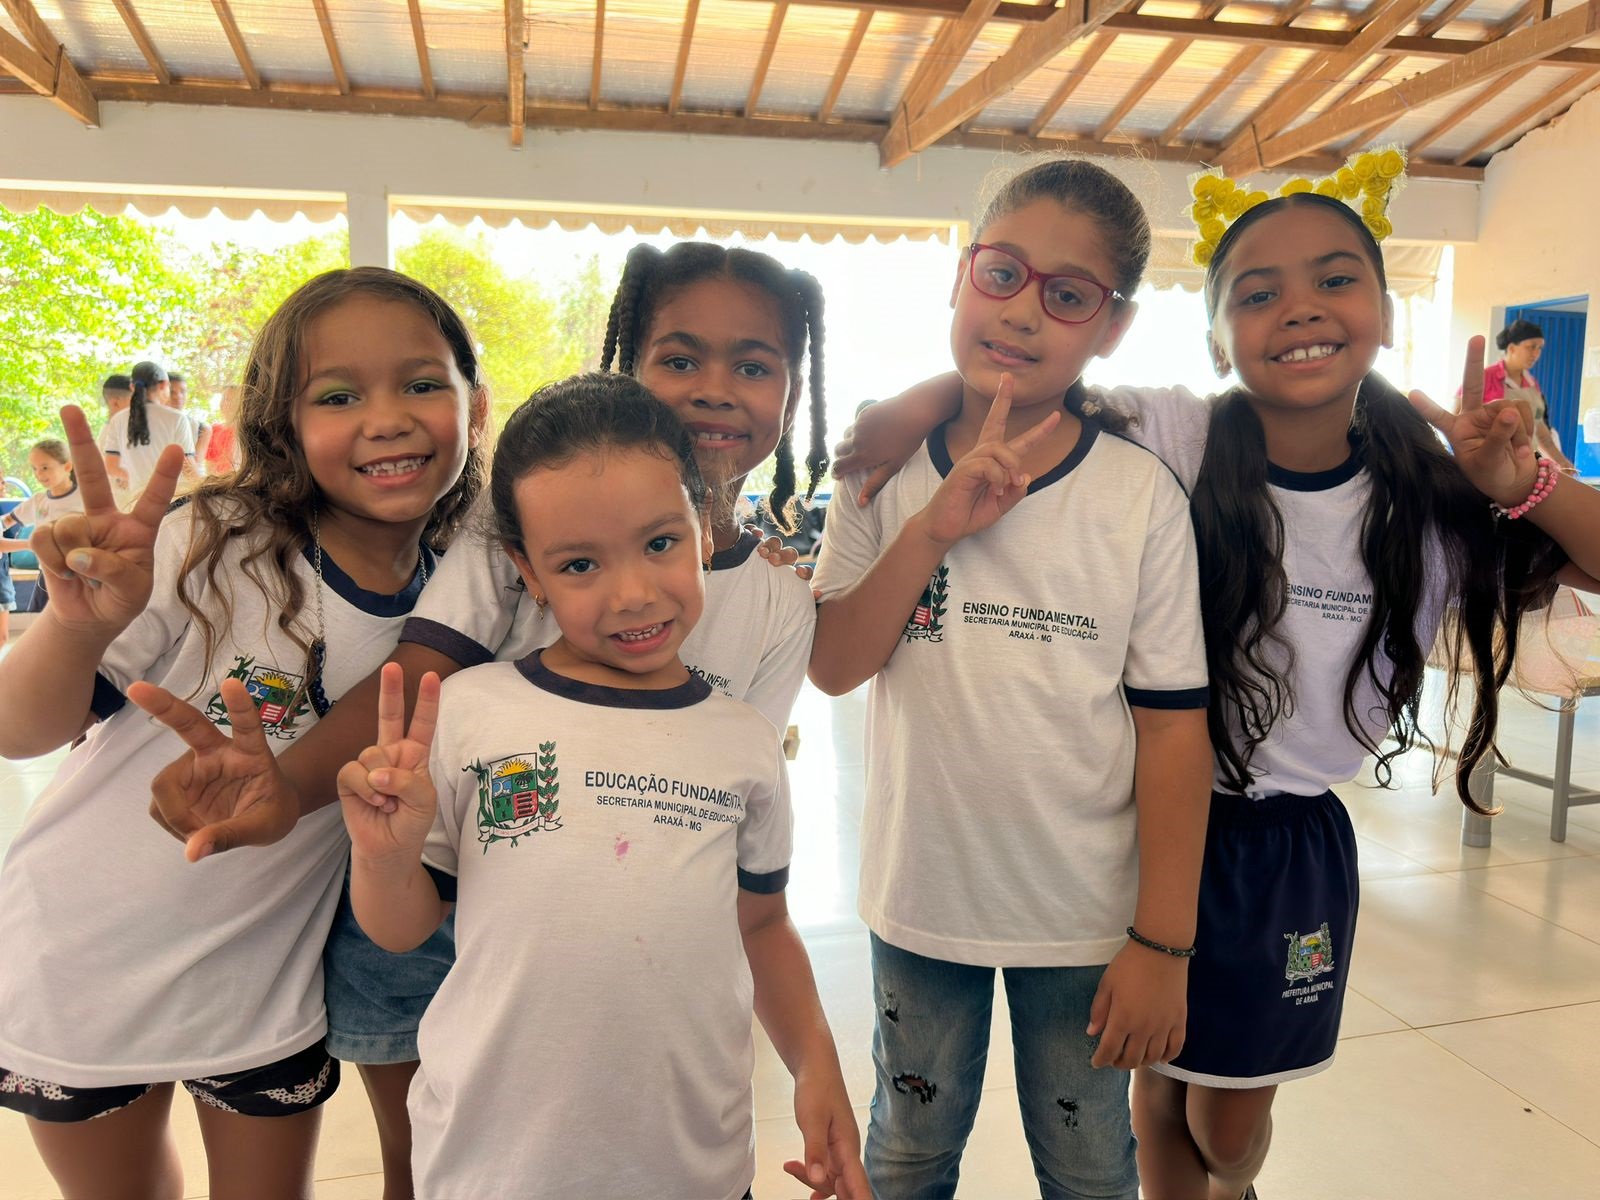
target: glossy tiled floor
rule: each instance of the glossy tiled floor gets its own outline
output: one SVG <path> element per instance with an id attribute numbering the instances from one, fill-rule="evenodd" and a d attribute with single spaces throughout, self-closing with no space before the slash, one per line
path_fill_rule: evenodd
<path id="1" fill-rule="evenodd" d="M 1458 802 L 1429 794 L 1426 763 L 1409 760 L 1398 771 L 1401 791 L 1342 788 L 1361 842 L 1363 910 L 1338 1062 L 1331 1071 L 1280 1092 L 1275 1147 L 1258 1186 L 1263 1200 L 1559 1200 L 1596 1195 L 1600 1171 L 1600 807 L 1574 810 L 1566 843 L 1548 840 L 1548 800 L 1530 785 L 1502 782 L 1491 848 L 1471 850 L 1460 845 Z M 862 796 L 862 694 L 831 702 L 808 689 L 795 713 L 803 740 L 793 771 L 798 825 L 790 905 L 808 943 L 862 1125 L 872 1085 L 870 988 L 865 933 L 854 913 L 857 845 Z M 1037 1195 L 1019 1127 L 1003 999 L 996 1007 L 993 1061 L 959 1191 L 964 1200 L 1012 1200 Z M 318 1163 L 318 1195 L 326 1200 L 377 1200 L 381 1193 L 376 1144 L 362 1091 L 352 1078 L 329 1105 Z M 760 1157 L 755 1193 L 763 1200 L 796 1196 L 780 1164 L 798 1150 L 788 1077 L 769 1046 L 759 1040 L 756 1096 Z M 56 1197 L 19 1119 L 0 1113 L 0 1200 Z M 1519 699 L 1508 699 L 1507 744 L 1522 765 L 1548 770 L 1555 717 Z M 51 762 L 0 764 L 0 847 L 6 844 L 51 773 Z M 1574 773 L 1592 787 L 1600 782 L 1600 701 L 1591 701 L 1579 720 Z M 202 1195 L 205 1176 L 194 1119 L 180 1102 L 179 1134 L 195 1195 Z"/>

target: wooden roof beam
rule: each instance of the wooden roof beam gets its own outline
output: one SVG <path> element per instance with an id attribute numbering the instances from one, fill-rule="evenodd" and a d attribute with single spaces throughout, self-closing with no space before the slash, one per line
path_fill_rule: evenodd
<path id="1" fill-rule="evenodd" d="M 132 5 L 131 0 L 112 0 L 115 6 L 136 45 L 160 83 L 164 85 L 172 82 L 171 76 L 141 20 Z"/>
<path id="2" fill-rule="evenodd" d="M 757 63 L 743 111 L 744 118 L 753 118 L 761 93 L 782 29 L 789 5 L 785 1 L 774 5 L 760 56 Z"/>
<path id="3" fill-rule="evenodd" d="M 604 45 L 604 31 L 606 11 L 605 0 L 596 0 L 595 11 L 595 26 L 589 98 L 589 108 L 594 111 L 599 107 L 602 81 Z"/>
<path id="4" fill-rule="evenodd" d="M 212 4 L 227 38 L 249 86 L 253 90 L 260 90 L 262 86 L 262 79 L 249 53 L 227 0 L 212 0 Z"/>
<path id="5" fill-rule="evenodd" d="M 1193 39 L 1181 36 L 1172 39 L 1168 46 L 1141 78 L 1125 95 L 1094 133 L 1096 138 L 1103 138 L 1117 129 L 1121 122 L 1182 56 L 1193 43 Z M 1199 15 L 1199 20 L 1207 22 L 1227 5 L 1228 0 L 1208 0 Z"/>
<path id="6" fill-rule="evenodd" d="M 1175 146 L 1185 129 L 1223 93 L 1265 50 L 1264 46 L 1258 44 L 1248 46 L 1239 52 L 1229 64 L 1183 111 L 1157 138 L 1159 145 Z M 1310 5 L 1311 0 L 1293 0 L 1278 15 L 1278 27 L 1286 27 Z"/>
<path id="7" fill-rule="evenodd" d="M 1081 37 L 1097 31 L 1109 17 L 1128 7 L 1132 0 L 1078 0 L 1067 8 L 1055 9 L 1047 20 L 1023 30 L 1004 54 L 983 71 L 925 112 L 909 114 L 903 149 L 897 138 L 891 154 L 886 152 L 887 136 L 880 146 L 880 163 L 888 168 L 932 144 L 982 110 Z"/>
<path id="8" fill-rule="evenodd" d="M 688 0 L 672 84 L 666 111 L 669 116 L 676 115 L 680 104 L 683 85 L 686 77 L 687 65 L 698 15 L 700 0 Z"/>
<path id="9" fill-rule="evenodd" d="M 1288 132 L 1266 140 L 1258 149 L 1262 167 L 1271 167 L 1320 148 L 1389 117 L 1423 105 L 1531 63 L 1545 61 L 1553 51 L 1565 49 L 1600 32 L 1600 0 L 1589 0 L 1547 21 L 1538 22 L 1476 52 L 1395 84 L 1385 94 L 1332 110 Z"/>
<path id="10" fill-rule="evenodd" d="M 350 83 L 339 51 L 326 0 L 312 0 L 340 94 L 348 94 L 350 90 Z"/>
<path id="11" fill-rule="evenodd" d="M 951 76 L 969 51 L 974 40 L 999 6 L 999 0 L 968 0 L 963 13 L 946 21 L 922 56 L 893 113 L 889 131 L 880 148 L 880 158 L 898 161 L 908 154 L 910 118 L 922 115 L 943 91 Z"/>
<path id="12" fill-rule="evenodd" d="M 1374 52 L 1392 40 L 1429 0 L 1378 0 L 1378 8 L 1346 47 L 1327 56 L 1274 96 L 1224 148 L 1220 162 L 1223 171 L 1230 176 L 1241 175 L 1257 166 L 1256 147 L 1264 140 L 1286 128 Z"/>
<path id="13" fill-rule="evenodd" d="M 1480 110 L 1484 95 L 1480 92 L 1467 101 L 1459 105 L 1450 113 L 1420 136 L 1411 140 L 1407 147 L 1408 156 L 1418 154 L 1437 141 L 1462 121 Z M 1503 76 L 1492 84 L 1495 91 L 1502 91 L 1537 68 L 1538 64 L 1527 64 Z"/>
<path id="14" fill-rule="evenodd" d="M 1102 31 L 1098 33 L 1079 57 L 1056 90 L 1028 126 L 1027 135 L 1030 139 L 1038 138 L 1070 96 L 1088 77 L 1099 60 L 1116 40 L 1116 35 Z"/>
<path id="15" fill-rule="evenodd" d="M 421 9 L 419 0 L 408 0 L 410 20 L 417 54 L 423 94 L 427 100 L 434 100 L 438 94 L 432 74 Z"/>
<path id="16" fill-rule="evenodd" d="M 10 16 L 25 38 L 24 42 L 5 34 L 5 42 L 0 44 L 0 63 L 36 93 L 49 99 L 69 115 L 91 128 L 99 126 L 98 105 L 93 92 L 67 54 L 64 47 L 38 14 L 31 0 L 0 0 L 0 4 Z"/>
<path id="17" fill-rule="evenodd" d="M 522 147 L 524 139 L 526 100 L 525 52 L 526 32 L 523 0 L 505 0 L 505 39 L 507 58 L 507 119 L 511 146 Z"/>
<path id="18" fill-rule="evenodd" d="M 1589 70 L 1579 70 L 1574 72 L 1560 85 L 1537 100 L 1514 113 L 1454 159 L 1455 166 L 1463 166 L 1485 151 L 1494 152 L 1530 129 L 1543 124 L 1569 107 L 1580 96 L 1600 83 L 1600 72 Z"/>
<path id="19" fill-rule="evenodd" d="M 819 124 L 826 122 L 830 117 L 845 84 L 860 47 L 875 14 L 871 9 L 863 9 L 858 15 L 850 36 L 842 53 L 828 91 L 816 118 Z"/>

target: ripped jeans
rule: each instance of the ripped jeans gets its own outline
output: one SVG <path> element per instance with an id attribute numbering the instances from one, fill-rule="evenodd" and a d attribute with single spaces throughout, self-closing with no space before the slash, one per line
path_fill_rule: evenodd
<path id="1" fill-rule="evenodd" d="M 956 1196 L 961 1157 L 978 1109 L 988 1052 L 995 970 L 922 957 L 873 936 L 871 944 L 876 1010 L 874 1057 L 877 1078 L 865 1150 L 865 1166 L 877 1200 L 944 1200 Z M 1035 1172 L 1044 1200 L 1137 1200 L 1138 1180 L 1128 1098 L 1130 1073 L 1113 1068 L 1090 1068 L 1095 1041 L 1083 1033 L 1104 967 L 1002 968 L 1012 1028 L 1018 1101 Z"/>

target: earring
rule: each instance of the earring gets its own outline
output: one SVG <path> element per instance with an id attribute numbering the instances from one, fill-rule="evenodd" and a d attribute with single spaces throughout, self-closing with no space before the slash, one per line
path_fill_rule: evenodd
<path id="1" fill-rule="evenodd" d="M 709 574 L 712 570 L 712 563 L 709 557 L 702 562 L 702 572 Z"/>
<path id="2" fill-rule="evenodd" d="M 541 617 L 544 615 L 548 605 L 548 599 L 542 595 L 534 594 L 534 599 L 538 612 Z"/>

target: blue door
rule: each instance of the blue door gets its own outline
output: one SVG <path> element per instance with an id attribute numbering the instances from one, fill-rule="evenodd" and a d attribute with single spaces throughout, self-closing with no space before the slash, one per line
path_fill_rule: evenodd
<path id="1" fill-rule="evenodd" d="M 1546 345 L 1534 372 L 1547 403 L 1549 424 L 1559 437 L 1562 446 L 1584 477 L 1600 476 L 1600 448 L 1583 442 L 1577 421 L 1587 311 L 1561 311 L 1539 304 L 1506 308 L 1506 324 L 1525 318 L 1541 327 Z M 1571 299 L 1546 303 L 1559 304 L 1565 309 L 1575 303 Z"/>

